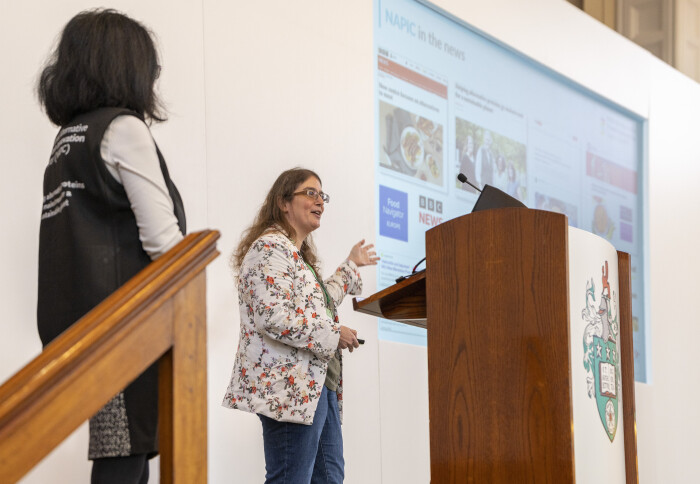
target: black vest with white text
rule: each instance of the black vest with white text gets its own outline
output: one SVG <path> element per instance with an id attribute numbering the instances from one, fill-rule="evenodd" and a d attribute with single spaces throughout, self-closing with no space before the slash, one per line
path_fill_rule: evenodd
<path id="1" fill-rule="evenodd" d="M 131 115 L 144 119 L 135 112 L 119 108 L 103 108 L 78 116 L 59 131 L 44 176 L 42 213 L 40 229 L 37 323 L 42 343 L 46 345 L 152 261 L 142 248 L 135 217 L 123 186 L 109 173 L 100 153 L 101 142 L 106 128 L 119 115 Z M 167 188 L 174 204 L 174 212 L 183 235 L 186 231 L 184 210 L 181 198 L 169 175 L 162 155 L 156 146 L 158 157 Z"/>

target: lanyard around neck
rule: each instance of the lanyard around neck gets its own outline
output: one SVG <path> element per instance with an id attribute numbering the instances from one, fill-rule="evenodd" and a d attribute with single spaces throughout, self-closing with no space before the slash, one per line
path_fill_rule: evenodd
<path id="1" fill-rule="evenodd" d="M 323 282 L 318 276 L 316 272 L 312 266 L 306 262 L 305 261 L 306 266 L 310 269 L 321 288 L 324 294 L 327 309 L 331 309 L 331 303 L 332 301 Z"/>

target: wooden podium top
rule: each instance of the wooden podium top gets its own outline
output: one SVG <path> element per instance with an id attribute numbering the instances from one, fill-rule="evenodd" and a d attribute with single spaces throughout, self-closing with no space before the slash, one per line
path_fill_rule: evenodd
<path id="1" fill-rule="evenodd" d="M 353 298 L 353 309 L 359 312 L 423 328 L 427 327 L 425 270 L 366 298 Z"/>

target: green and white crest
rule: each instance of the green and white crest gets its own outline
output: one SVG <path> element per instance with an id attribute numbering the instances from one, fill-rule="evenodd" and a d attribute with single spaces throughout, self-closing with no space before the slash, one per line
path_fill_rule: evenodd
<path id="1" fill-rule="evenodd" d="M 584 360 L 583 364 L 586 371 L 587 393 L 589 398 L 595 400 L 600 419 L 609 439 L 612 443 L 615 437 L 619 418 L 619 401 L 621 385 L 620 378 L 620 362 L 618 342 L 619 337 L 619 325 L 615 292 L 611 294 L 608 279 L 608 264 L 606 260 L 602 270 L 602 288 L 598 304 L 596 300 L 595 284 L 592 278 L 586 285 L 586 305 L 582 312 L 582 318 L 587 324 L 584 330 L 583 338 Z"/>

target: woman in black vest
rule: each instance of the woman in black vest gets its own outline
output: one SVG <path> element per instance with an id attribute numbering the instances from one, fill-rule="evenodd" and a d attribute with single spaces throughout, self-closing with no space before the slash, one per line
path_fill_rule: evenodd
<path id="1" fill-rule="evenodd" d="M 41 74 L 38 86 L 39 99 L 50 120 L 60 128 L 45 171 L 39 254 L 38 328 L 43 345 L 47 344 L 148 264 L 180 241 L 185 233 L 185 217 L 180 195 L 170 179 L 165 162 L 145 122 L 165 120 L 154 86 L 161 70 L 152 36 L 143 25 L 114 10 L 93 10 L 79 13 L 65 25 L 59 44 Z M 92 483 L 146 483 L 148 479 L 148 459 L 157 454 L 157 363 L 116 396 L 90 420 L 89 458 L 93 460 Z"/>

